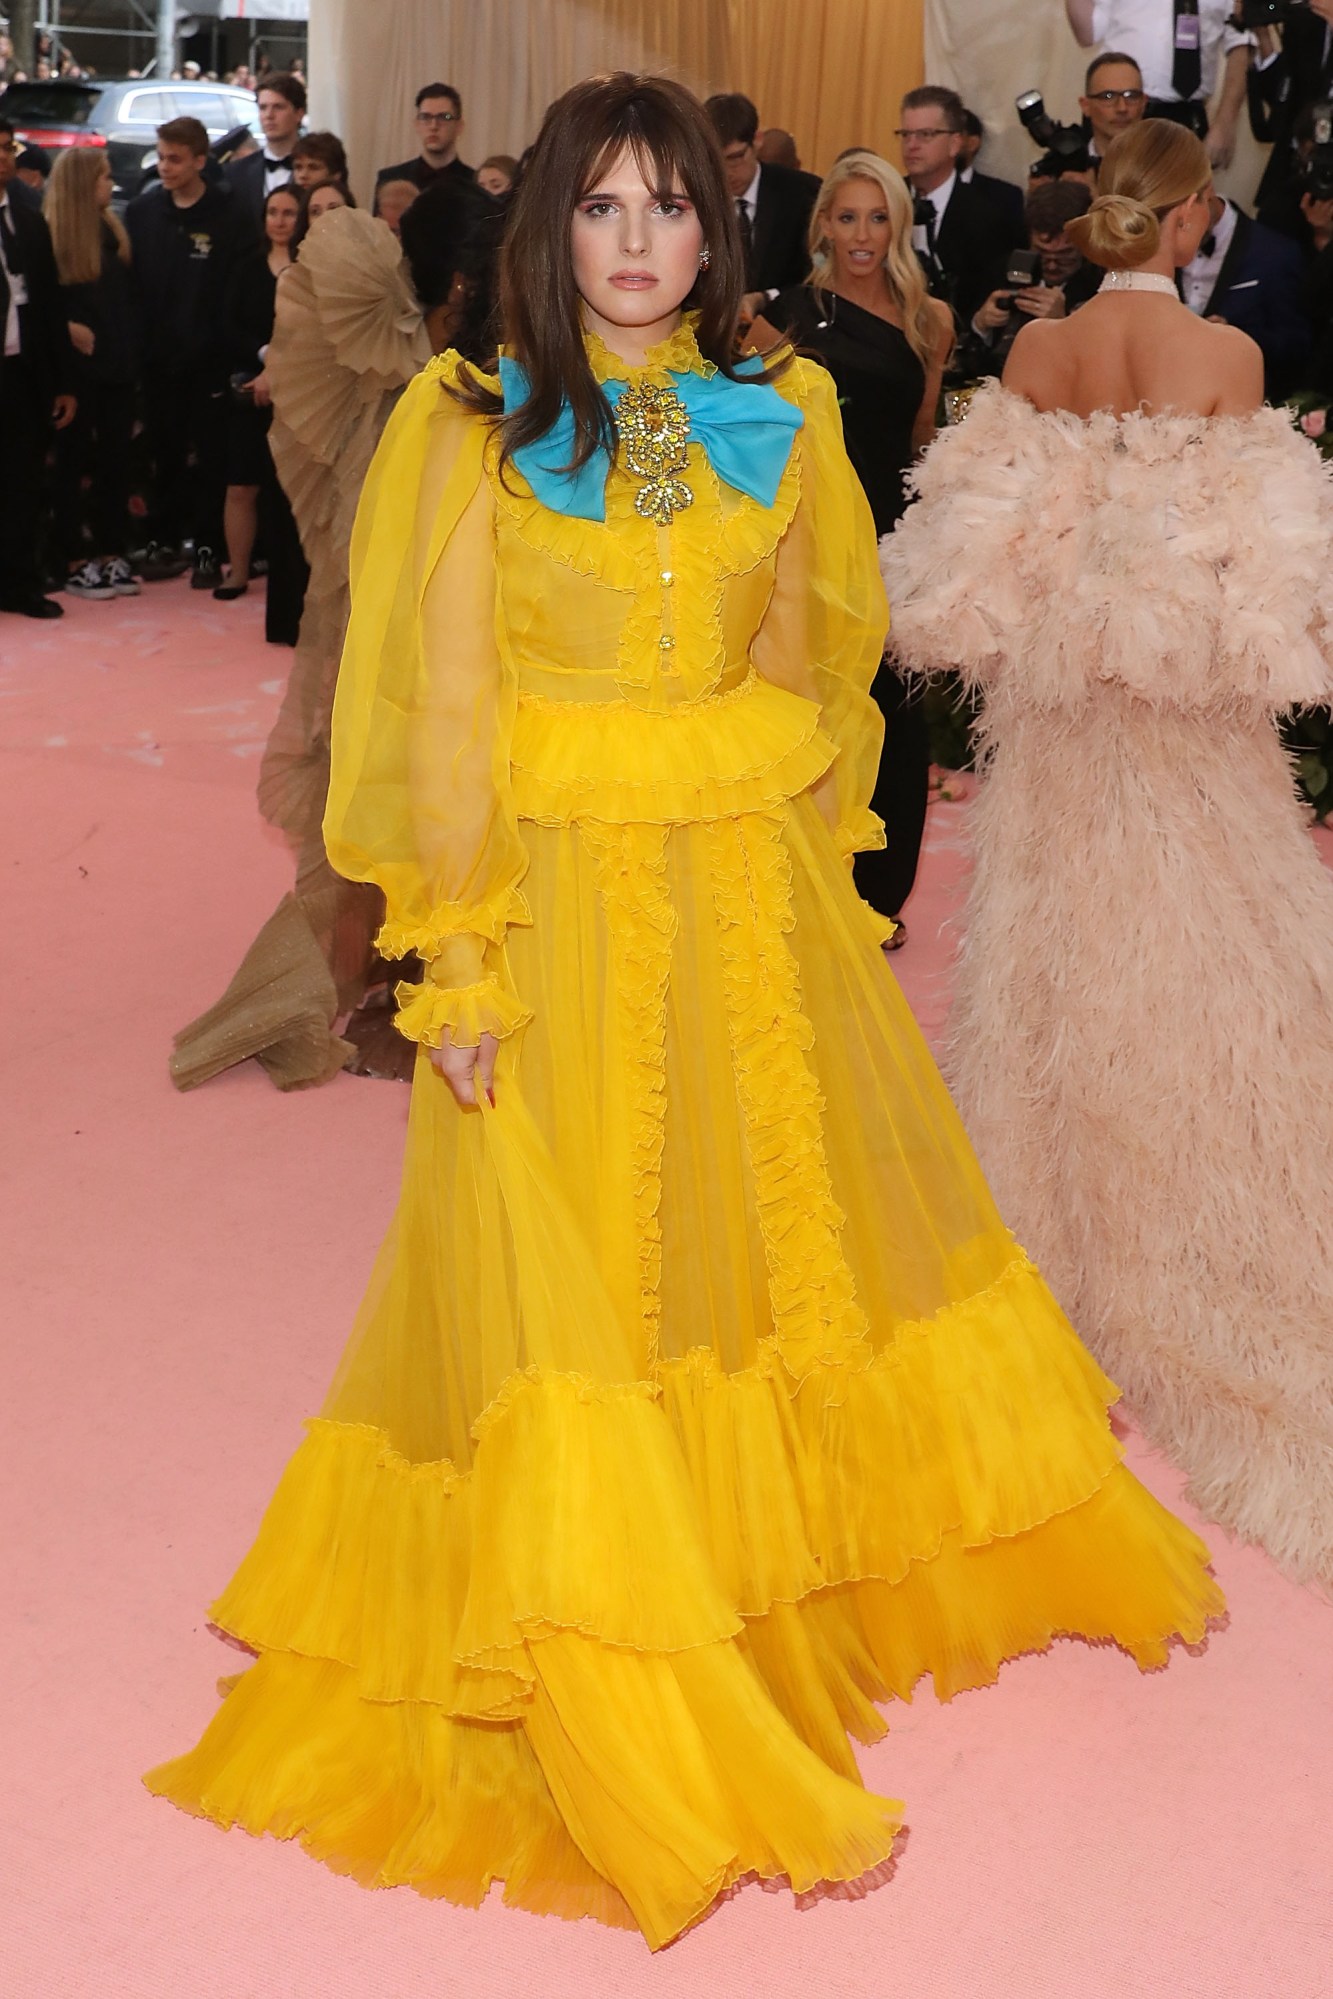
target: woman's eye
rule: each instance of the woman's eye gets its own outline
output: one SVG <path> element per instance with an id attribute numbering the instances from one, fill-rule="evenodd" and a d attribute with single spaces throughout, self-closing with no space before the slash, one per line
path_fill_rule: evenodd
<path id="1" fill-rule="evenodd" d="M 613 204 L 607 201 L 594 201 L 581 204 L 580 213 L 592 219 L 598 219 L 610 213 L 613 208 Z"/>
<path id="2" fill-rule="evenodd" d="M 657 204 L 658 212 L 669 218 L 681 216 L 687 212 L 688 203 L 674 198 L 662 198 Z"/>

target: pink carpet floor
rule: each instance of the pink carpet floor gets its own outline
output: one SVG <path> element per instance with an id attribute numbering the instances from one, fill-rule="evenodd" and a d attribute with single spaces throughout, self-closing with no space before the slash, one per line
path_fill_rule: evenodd
<path id="1" fill-rule="evenodd" d="M 283 1098 L 252 1065 L 183 1098 L 168 1085 L 171 1032 L 215 998 L 289 879 L 285 852 L 260 826 L 252 799 L 256 762 L 289 656 L 263 644 L 259 603 L 220 607 L 174 583 L 114 605 L 73 604 L 59 626 L 0 617 L 3 996 L 3 1475 L 5 1654 L 0 1991 L 17 1999 L 427 1999 L 603 1999 L 603 1995 L 965 1999 L 1326 1999 L 1333 1990 L 1333 1611 L 1217 1532 L 1209 1534 L 1232 1614 L 1204 1651 L 1145 1678 L 1117 1653 L 1069 1644 L 1006 1668 L 997 1687 L 941 1707 L 928 1694 L 893 1713 L 890 1737 L 860 1759 L 873 1787 L 908 1800 L 910 1831 L 894 1880 L 862 1902 L 795 1910 L 789 1898 L 749 1889 L 656 1959 L 636 1937 L 505 1911 L 496 1897 L 479 1913 L 351 1885 L 287 1846 L 224 1834 L 147 1797 L 139 1771 L 192 1741 L 238 1658 L 205 1629 L 204 1609 L 242 1554 L 302 1420 L 319 1403 L 394 1199 L 407 1090 L 353 1079 Z M 930 1033 L 947 1005 L 948 922 L 964 863 L 966 804 L 939 805 L 900 974 Z M 1168 1500 L 1180 1491 L 1172 1470 L 1134 1445 L 1135 1467 Z"/>

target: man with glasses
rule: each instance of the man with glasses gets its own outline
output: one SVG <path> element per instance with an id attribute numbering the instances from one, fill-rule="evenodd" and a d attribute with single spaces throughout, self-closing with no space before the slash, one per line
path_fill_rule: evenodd
<path id="1" fill-rule="evenodd" d="M 1091 134 L 1089 150 L 1094 166 L 1098 166 L 1116 137 L 1146 115 L 1147 99 L 1142 76 L 1134 57 L 1120 52 L 1109 51 L 1095 58 L 1086 71 L 1084 95 L 1079 100 L 1082 113 Z"/>
<path id="2" fill-rule="evenodd" d="M 901 147 L 905 173 L 916 199 L 918 222 L 913 239 L 938 295 L 948 300 L 964 329 L 989 295 L 1003 284 L 1010 252 L 1023 241 L 1022 227 L 981 189 L 960 179 L 957 165 L 963 145 L 966 111 L 961 99 L 951 89 L 927 85 L 909 92 L 902 101 L 900 126 L 895 134 Z"/>
<path id="3" fill-rule="evenodd" d="M 381 185 L 390 181 L 409 181 L 422 191 L 446 181 L 473 184 L 476 173 L 458 157 L 458 146 L 463 126 L 463 118 L 460 94 L 451 84 L 433 83 L 422 88 L 415 98 L 415 120 L 420 151 L 411 160 L 382 168 L 376 176 L 376 196 Z"/>
<path id="4" fill-rule="evenodd" d="M 1065 0 L 1066 12 L 1077 41 L 1084 47 L 1109 43 L 1116 48 L 1132 50 L 1147 92 L 1146 116 L 1168 118 L 1187 126 L 1206 142 L 1213 165 L 1228 166 L 1234 154 L 1240 110 L 1244 104 L 1254 39 L 1234 24 L 1237 0 Z M 1221 80 L 1221 95 L 1210 123 L 1209 108 Z"/>

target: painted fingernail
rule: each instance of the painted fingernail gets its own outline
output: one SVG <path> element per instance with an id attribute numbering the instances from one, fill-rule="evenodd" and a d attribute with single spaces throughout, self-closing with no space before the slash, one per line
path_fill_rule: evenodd
<path id="1" fill-rule="evenodd" d="M 486 1093 L 489 1104 L 494 1108 L 496 1101 L 494 1090 L 488 1087 Z"/>

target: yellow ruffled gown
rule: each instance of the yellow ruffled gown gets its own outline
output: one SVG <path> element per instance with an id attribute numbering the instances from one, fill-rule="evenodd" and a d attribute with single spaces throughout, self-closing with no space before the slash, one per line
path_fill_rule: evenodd
<path id="1" fill-rule="evenodd" d="M 695 441 L 684 474 L 693 499 L 661 527 L 634 508 L 642 482 L 617 461 L 599 522 L 544 507 L 514 467 L 499 479 L 490 428 L 447 394 L 457 357 L 432 361 L 396 410 L 372 469 L 353 547 L 354 609 L 338 696 L 327 833 L 333 864 L 388 896 L 387 954 L 422 953 L 428 982 L 405 994 L 401 1025 L 418 1040 L 503 1035 L 495 1110 L 462 1111 L 423 1053 L 417 1066 L 401 1202 L 332 1391 L 287 1468 L 253 1546 L 212 1616 L 258 1653 L 192 1752 L 150 1774 L 150 1788 L 223 1824 L 295 1837 L 338 1870 L 475 1905 L 498 1878 L 512 1904 L 637 1926 L 660 1947 L 744 1875 L 784 1879 L 800 1892 L 859 1881 L 889 1861 L 902 1808 L 862 1789 L 849 1741 L 882 1733 L 877 1704 L 931 1675 L 941 1696 L 991 1680 L 1002 1660 L 1066 1633 L 1115 1641 L 1147 1668 L 1223 1608 L 1204 1547 L 1126 1471 L 1105 1411 L 1114 1394 L 995 1210 L 948 1095 L 879 948 L 885 926 L 855 895 L 847 857 L 878 832 L 868 810 L 882 727 L 868 693 L 886 625 L 872 525 L 846 456 L 830 377 L 797 361 L 777 385 L 803 416 L 772 507 L 722 482 Z M 707 369 L 686 325 L 633 372 L 590 339 L 597 376 L 659 385 Z"/>

